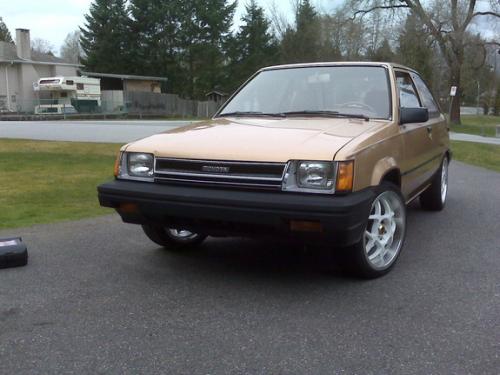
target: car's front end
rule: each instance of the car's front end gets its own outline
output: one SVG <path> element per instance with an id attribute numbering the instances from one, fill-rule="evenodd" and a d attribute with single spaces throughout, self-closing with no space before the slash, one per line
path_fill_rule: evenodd
<path id="1" fill-rule="evenodd" d="M 122 152 L 117 161 L 116 180 L 99 186 L 99 199 L 102 206 L 115 208 L 125 222 L 147 225 L 151 224 L 174 228 L 181 228 L 210 235 L 296 235 L 313 240 L 329 237 L 343 246 L 359 240 L 375 193 L 371 188 L 353 193 L 352 188 L 354 166 L 352 161 L 341 162 L 292 160 L 285 162 L 260 162 L 187 159 L 156 157 L 151 153 Z"/>

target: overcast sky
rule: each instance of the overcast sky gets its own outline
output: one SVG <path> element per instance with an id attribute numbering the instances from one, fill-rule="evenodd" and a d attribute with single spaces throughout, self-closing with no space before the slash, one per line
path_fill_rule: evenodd
<path id="1" fill-rule="evenodd" d="M 88 13 L 88 9 L 93 0 L 0 0 L 0 14 L 15 39 L 15 28 L 26 28 L 31 30 L 31 38 L 41 38 L 49 41 L 55 48 L 55 52 L 58 52 L 67 34 L 75 30 L 84 23 L 84 14 Z M 274 2 L 281 13 L 292 19 L 293 13 L 292 0 L 258 0 L 259 3 L 266 8 Z M 335 5 L 341 3 L 341 0 L 313 0 L 312 3 L 320 10 L 326 12 L 332 11 Z M 234 20 L 239 20 L 244 9 L 245 0 L 238 0 L 239 6 Z M 493 25 L 486 25 L 482 28 L 487 37 L 492 37 L 490 29 Z"/>
<path id="2" fill-rule="evenodd" d="M 0 0 L 0 14 L 14 38 L 15 38 L 15 28 L 26 28 L 31 30 L 31 38 L 41 38 L 50 41 L 55 47 L 57 53 L 67 34 L 75 30 L 84 23 L 84 14 L 88 13 L 89 7 L 93 0 Z M 275 0 L 276 5 L 280 12 L 291 18 L 293 14 L 292 5 L 292 0 Z M 332 4 L 339 1 L 325 0 L 314 0 L 313 4 L 322 10 L 331 10 Z M 240 0 L 235 20 L 239 20 L 244 8 L 245 2 Z M 265 7 L 269 6 L 272 1 L 260 0 L 257 1 Z"/>
<path id="3" fill-rule="evenodd" d="M 40 38 L 49 40 L 55 47 L 57 53 L 67 34 L 75 30 L 85 22 L 84 14 L 88 13 L 89 7 L 93 0 L 0 0 L 0 14 L 10 31 L 14 39 L 15 37 L 17 28 L 31 29 L 31 39 Z M 292 8 L 290 0 L 275 0 L 277 6 L 281 13 L 286 14 L 290 17 L 292 16 Z M 316 0 L 312 2 L 321 9 L 327 10 L 332 7 L 327 5 L 332 0 Z M 244 8 L 244 1 L 239 1 L 239 6 L 235 19 L 239 19 Z M 271 2 L 263 0 L 258 0 L 259 4 L 265 5 Z"/>

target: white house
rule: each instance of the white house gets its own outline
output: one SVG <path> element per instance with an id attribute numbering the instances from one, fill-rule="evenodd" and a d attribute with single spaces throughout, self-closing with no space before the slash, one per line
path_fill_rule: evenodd
<path id="1" fill-rule="evenodd" d="M 70 76 L 77 76 L 77 71 L 80 65 L 67 62 L 50 54 L 39 53 L 31 50 L 30 43 L 30 32 L 26 29 L 16 29 L 16 44 L 4 42 L 0 42 L 0 112 L 32 112 L 37 104 L 36 95 L 33 85 L 43 77 Z"/>

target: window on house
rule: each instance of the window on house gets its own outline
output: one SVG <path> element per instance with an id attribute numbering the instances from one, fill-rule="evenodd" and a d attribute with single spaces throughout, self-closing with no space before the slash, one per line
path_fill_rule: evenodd
<path id="1" fill-rule="evenodd" d="M 82 83 L 77 83 L 77 90 L 84 90 L 84 84 Z"/>

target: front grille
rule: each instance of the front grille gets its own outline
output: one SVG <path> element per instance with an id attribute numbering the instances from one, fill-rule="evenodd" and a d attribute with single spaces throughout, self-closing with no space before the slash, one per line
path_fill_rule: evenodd
<path id="1" fill-rule="evenodd" d="M 193 184 L 208 184 L 216 186 L 230 186 L 248 188 L 271 189 L 281 189 L 281 185 L 286 163 L 273 163 L 257 162 L 235 161 L 223 161 L 188 159 L 162 158 L 155 158 L 155 179 L 159 182 L 171 182 Z"/>

